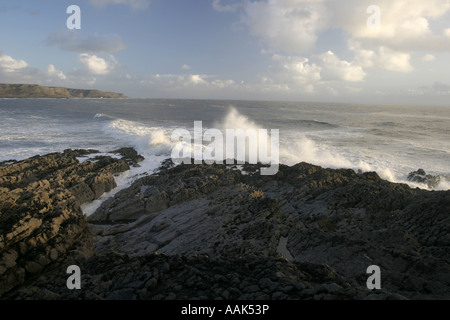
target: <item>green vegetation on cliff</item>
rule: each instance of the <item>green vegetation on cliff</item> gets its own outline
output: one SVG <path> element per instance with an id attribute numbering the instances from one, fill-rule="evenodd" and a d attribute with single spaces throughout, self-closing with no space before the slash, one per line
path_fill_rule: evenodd
<path id="1" fill-rule="evenodd" d="M 80 89 L 73 89 L 62 87 L 49 87 L 32 84 L 0 84 L 0 98 L 126 98 L 128 97 L 120 93 L 106 92 L 98 90 Z"/>

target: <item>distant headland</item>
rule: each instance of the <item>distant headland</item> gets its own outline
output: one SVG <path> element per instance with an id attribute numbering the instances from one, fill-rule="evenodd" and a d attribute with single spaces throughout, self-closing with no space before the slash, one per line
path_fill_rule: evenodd
<path id="1" fill-rule="evenodd" d="M 124 94 L 112 92 L 108 92 L 92 89 L 74 89 L 62 87 L 52 87 L 42 86 L 35 84 L 0 84 L 0 98 L 128 98 Z"/>

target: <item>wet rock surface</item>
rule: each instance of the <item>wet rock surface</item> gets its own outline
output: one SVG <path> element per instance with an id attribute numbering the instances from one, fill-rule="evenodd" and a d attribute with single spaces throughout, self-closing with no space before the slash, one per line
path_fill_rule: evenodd
<path id="1" fill-rule="evenodd" d="M 167 160 L 157 173 L 140 179 L 108 200 L 88 219 L 93 255 L 79 264 L 82 275 L 81 290 L 68 290 L 66 286 L 68 262 L 46 272 L 39 271 L 40 278 L 6 293 L 4 297 L 14 299 L 301 299 L 450 299 L 450 192 L 413 189 L 403 184 L 394 184 L 383 180 L 375 173 L 357 173 L 352 170 L 335 170 L 302 163 L 290 167 L 282 165 L 275 176 L 260 176 L 258 166 L 246 165 L 243 173 L 234 166 L 216 165 L 173 165 Z M 365 286 L 369 275 L 365 272 L 371 264 L 381 268 L 381 290 L 370 290 Z"/>
<path id="2" fill-rule="evenodd" d="M 437 187 L 440 183 L 441 182 L 441 178 L 439 175 L 435 175 L 427 174 L 423 169 L 419 169 L 416 171 L 414 171 L 408 174 L 407 179 L 410 181 L 424 184 L 428 186 L 428 188 L 432 189 Z M 450 181 L 447 177 L 442 177 L 448 181 Z"/>
<path id="3" fill-rule="evenodd" d="M 38 276 L 61 263 L 82 261 L 93 254 L 93 241 L 92 232 L 79 205 L 95 199 L 116 186 L 114 175 L 130 169 L 126 161 L 107 157 L 81 163 L 75 158 L 99 152 L 95 150 L 67 150 L 62 153 L 55 153 L 0 165 L 0 295 Z"/>

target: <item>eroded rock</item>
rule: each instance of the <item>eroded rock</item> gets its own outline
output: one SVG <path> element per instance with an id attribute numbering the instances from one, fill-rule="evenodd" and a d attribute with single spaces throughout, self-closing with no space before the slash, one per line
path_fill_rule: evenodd
<path id="1" fill-rule="evenodd" d="M 65 286 L 65 270 L 58 269 L 33 283 L 8 293 L 10 298 L 95 299 L 404 299 L 450 299 L 449 267 L 450 221 L 450 191 L 427 191 L 385 181 L 375 173 L 357 173 L 352 170 L 335 170 L 302 163 L 290 167 L 282 165 L 275 176 L 259 176 L 259 166 L 245 165 L 245 175 L 234 166 L 216 165 L 182 165 L 174 167 L 167 161 L 157 174 L 142 178 L 106 201 L 88 220 L 93 234 L 95 255 L 80 264 L 83 274 L 83 290 L 68 291 Z M 382 290 L 373 291 L 366 289 L 367 269 L 371 264 L 381 267 Z M 6 261 L 9 268 L 21 267 L 16 261 L 24 248 L 20 247 L 8 251 Z M 8 207 L 20 200 L 19 193 L 8 192 Z M 27 220 L 31 227 L 18 230 L 13 238 L 29 232 L 38 221 Z M 67 254 L 55 248 L 46 259 Z M 11 276 L 19 278 L 28 272 L 23 267 Z M 41 256 L 31 261 L 47 262 Z M 37 270 L 39 266 L 31 265 L 27 269 Z"/>
<path id="2" fill-rule="evenodd" d="M 0 166 L 0 296 L 10 290 L 58 263 L 71 260 L 80 261 L 93 255 L 93 234 L 79 205 L 98 198 L 105 192 L 109 191 L 115 187 L 114 175 L 129 169 L 127 161 L 106 157 L 92 161 L 79 162 L 75 157 L 96 153 L 96 150 L 65 150 L 64 153 L 55 153 L 6 164 Z"/>
<path id="3" fill-rule="evenodd" d="M 423 169 L 417 169 L 419 170 L 409 173 L 407 179 L 410 181 L 425 184 L 431 189 L 435 188 L 439 185 L 441 181 L 441 177 L 437 175 L 433 175 L 427 174 L 426 173 Z"/>

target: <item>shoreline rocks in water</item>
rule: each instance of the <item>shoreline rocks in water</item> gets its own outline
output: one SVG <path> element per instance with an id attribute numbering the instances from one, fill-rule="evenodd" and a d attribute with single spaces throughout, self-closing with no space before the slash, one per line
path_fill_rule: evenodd
<path id="1" fill-rule="evenodd" d="M 435 188 L 439 185 L 441 181 L 441 177 L 437 175 L 432 175 L 428 174 L 422 169 L 417 169 L 419 170 L 409 173 L 407 177 L 408 181 L 416 182 L 420 183 L 425 184 L 431 189 Z"/>
<path id="2" fill-rule="evenodd" d="M 6 299 L 323 299 L 450 299 L 449 267 L 450 243 L 450 191 L 428 191 L 382 180 L 376 173 L 357 173 L 352 170 L 327 169 L 301 162 L 291 167 L 281 165 L 275 176 L 260 176 L 257 165 L 245 165 L 242 172 L 236 166 L 214 165 L 186 165 L 172 166 L 168 159 L 157 173 L 141 178 L 103 203 L 94 214 L 85 218 L 78 205 L 98 195 L 93 189 L 107 189 L 113 186 L 107 178 L 141 160 L 133 150 L 125 150 L 128 160 L 105 157 L 94 163 L 77 163 L 73 151 L 36 158 L 0 167 L 8 175 L 0 174 L 1 215 L 2 241 L 0 267 L 0 279 L 9 285 L 0 295 Z M 74 260 L 72 250 L 85 252 L 77 261 L 82 273 L 81 290 L 68 290 L 66 269 Z M 371 291 L 366 286 L 369 265 L 378 265 L 381 270 L 382 289 Z M 47 233 L 47 241 L 39 244 L 39 255 L 21 251 L 21 244 Z M 51 258 L 52 249 L 62 243 L 67 249 L 53 262 Z M 48 259 L 52 268 L 24 267 L 30 262 L 45 266 L 42 256 Z M 59 217 L 64 227 L 57 228 L 53 221 Z M 31 219 L 46 221 L 47 229 L 37 222 Z M 47 164 L 39 170 L 34 170 L 39 162 Z M 65 223 L 62 212 L 73 218 Z M 76 229 L 77 242 L 69 240 Z M 66 210 L 55 210 L 65 205 Z"/>

